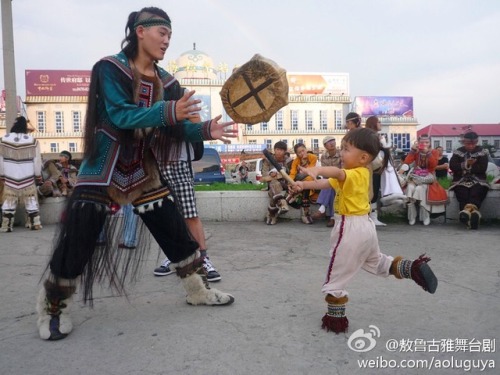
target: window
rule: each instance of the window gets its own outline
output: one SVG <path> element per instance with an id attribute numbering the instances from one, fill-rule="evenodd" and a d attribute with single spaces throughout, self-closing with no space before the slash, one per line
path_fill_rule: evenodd
<path id="1" fill-rule="evenodd" d="M 434 149 L 440 146 L 440 141 L 434 141 L 433 143 L 433 147 Z"/>
<path id="2" fill-rule="evenodd" d="M 495 148 L 496 149 L 498 150 L 500 147 L 500 140 L 494 140 L 493 145 Z"/>
<path id="3" fill-rule="evenodd" d="M 252 125 L 246 124 L 246 131 L 252 131 Z"/>
<path id="4" fill-rule="evenodd" d="M 342 129 L 343 115 L 341 110 L 336 110 L 334 111 L 335 121 L 335 130 L 340 130 Z"/>
<path id="5" fill-rule="evenodd" d="M 294 145 L 301 143 L 304 144 L 304 140 L 300 138 L 298 139 L 296 139 L 294 143 Z"/>
<path id="6" fill-rule="evenodd" d="M 452 152 L 453 151 L 452 146 L 452 141 L 450 140 L 446 140 L 446 148 L 445 146 L 446 150 L 444 151 L 448 152 Z"/>
<path id="7" fill-rule="evenodd" d="M 393 146 L 395 149 L 399 149 L 403 151 L 409 151 L 411 146 L 410 139 L 410 134 L 408 133 L 393 133 L 395 134 L 391 134 L 391 139 Z"/>
<path id="8" fill-rule="evenodd" d="M 46 130 L 46 113 L 42 111 L 38 111 L 36 112 L 37 120 L 37 128 L 38 132 L 45 132 Z"/>
<path id="9" fill-rule="evenodd" d="M 291 126 L 292 130 L 298 130 L 298 111 L 296 110 L 291 110 L 290 112 L 291 122 Z"/>
<path id="10" fill-rule="evenodd" d="M 249 140 L 249 144 L 257 144 L 257 140 Z"/>
<path id="11" fill-rule="evenodd" d="M 327 130 L 328 126 L 327 115 L 327 111 L 325 110 L 321 110 L 320 113 L 320 130 Z"/>
<path id="12" fill-rule="evenodd" d="M 272 150 L 273 146 L 272 144 L 272 140 L 270 139 L 266 139 L 265 142 L 266 147 L 268 150 Z"/>
<path id="13" fill-rule="evenodd" d="M 50 143 L 50 149 L 51 153 L 58 153 L 59 151 L 59 144 L 57 143 Z"/>
<path id="14" fill-rule="evenodd" d="M 77 111 L 72 111 L 73 128 L 73 132 L 81 132 L 81 112 Z"/>
<path id="15" fill-rule="evenodd" d="M 263 131 L 267 131 L 268 129 L 268 123 L 266 122 L 261 122 L 260 126 L 260 130 Z"/>
<path id="16" fill-rule="evenodd" d="M 488 141 L 486 140 L 482 140 L 482 146 L 484 147 L 488 145 Z"/>
<path id="17" fill-rule="evenodd" d="M 55 129 L 56 133 L 63 133 L 64 131 L 64 125 L 63 116 L 63 112 L 59 111 L 56 111 L 55 114 Z"/>
<path id="18" fill-rule="evenodd" d="M 77 143 L 73 142 L 69 142 L 68 146 L 69 150 L 69 152 L 73 153 L 78 151 L 77 148 Z"/>
<path id="19" fill-rule="evenodd" d="M 305 115 L 306 129 L 309 130 L 313 130 L 313 111 L 309 110 L 307 110 L 305 111 Z"/>
<path id="20" fill-rule="evenodd" d="M 277 112 L 275 116 L 276 130 L 279 131 L 283 130 L 283 110 L 282 112 L 281 110 Z"/>
<path id="21" fill-rule="evenodd" d="M 319 143 L 318 139 L 311 139 L 311 150 L 318 150 L 319 148 Z"/>

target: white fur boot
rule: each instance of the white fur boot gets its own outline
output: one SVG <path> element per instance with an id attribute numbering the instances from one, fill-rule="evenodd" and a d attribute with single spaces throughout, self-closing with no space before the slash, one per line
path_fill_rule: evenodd
<path id="1" fill-rule="evenodd" d="M 425 209 L 421 204 L 419 214 L 420 219 L 423 223 L 426 226 L 430 224 L 430 212 Z"/>
<path id="2" fill-rule="evenodd" d="M 416 221 L 417 213 L 416 207 L 414 202 L 411 202 L 407 204 L 408 210 L 408 217 L 409 223 L 410 225 L 414 225 Z"/>
<path id="3" fill-rule="evenodd" d="M 37 324 L 39 331 L 40 338 L 47 340 L 57 340 L 65 338 L 71 332 L 73 327 L 69 313 L 70 308 L 76 288 L 74 285 L 74 280 L 70 280 L 60 279 L 58 285 L 48 280 L 45 281 L 44 286 L 40 291 L 37 300 L 36 308 L 38 315 L 38 319 Z"/>
<path id="4" fill-rule="evenodd" d="M 234 303 L 234 297 L 231 295 L 209 287 L 206 277 L 205 271 L 202 265 L 203 261 L 198 250 L 195 254 L 178 263 L 172 263 L 172 267 L 176 270 L 178 276 L 180 276 L 187 294 L 186 302 L 191 305 L 228 305 Z"/>

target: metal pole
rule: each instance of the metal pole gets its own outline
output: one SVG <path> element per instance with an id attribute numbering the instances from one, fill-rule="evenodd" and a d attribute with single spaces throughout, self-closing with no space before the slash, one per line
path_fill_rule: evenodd
<path id="1" fill-rule="evenodd" d="M 17 97 L 15 73 L 15 65 L 14 46 L 13 33 L 12 10 L 12 0 L 1 0 L 2 26 L 3 53 L 4 73 L 4 77 L 6 96 L 5 100 L 6 106 L 6 115 L 5 117 L 7 133 L 9 132 L 18 114 L 17 103 Z"/>

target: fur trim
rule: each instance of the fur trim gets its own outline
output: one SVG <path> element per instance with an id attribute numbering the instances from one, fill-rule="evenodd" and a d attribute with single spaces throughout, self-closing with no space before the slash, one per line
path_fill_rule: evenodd
<path id="1" fill-rule="evenodd" d="M 403 260 L 402 256 L 398 256 L 396 257 L 395 257 L 391 264 L 389 273 L 392 275 L 393 275 L 398 279 L 402 279 L 403 277 L 398 270 L 398 263 Z"/>
<path id="2" fill-rule="evenodd" d="M 322 328 L 328 331 L 332 331 L 338 334 L 342 332 L 347 332 L 349 324 L 349 322 L 345 314 L 346 303 L 348 302 L 348 296 L 336 297 L 330 294 L 325 297 L 325 300 L 328 304 L 328 312 L 323 316 L 322 321 Z"/>
<path id="3" fill-rule="evenodd" d="M 228 305 L 234 303 L 234 298 L 232 295 L 219 291 L 220 290 L 210 288 L 206 286 L 201 275 L 197 273 L 192 273 L 192 274 L 182 279 L 183 285 L 187 293 L 186 302 L 191 305 Z"/>

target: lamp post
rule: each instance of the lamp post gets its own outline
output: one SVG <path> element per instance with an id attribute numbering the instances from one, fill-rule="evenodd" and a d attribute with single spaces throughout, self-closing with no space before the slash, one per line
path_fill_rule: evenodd
<path id="1" fill-rule="evenodd" d="M 17 116 L 17 96 L 15 74 L 14 42 L 13 37 L 12 7 L 11 0 L 1 0 L 2 26 L 3 55 L 5 91 L 6 114 L 5 118 L 7 134 L 9 132 Z"/>

